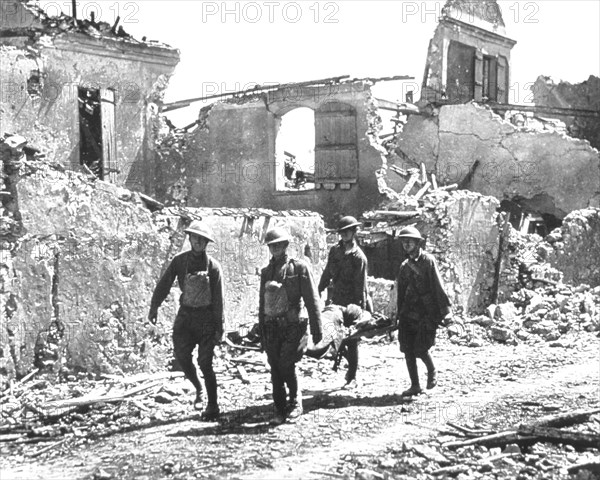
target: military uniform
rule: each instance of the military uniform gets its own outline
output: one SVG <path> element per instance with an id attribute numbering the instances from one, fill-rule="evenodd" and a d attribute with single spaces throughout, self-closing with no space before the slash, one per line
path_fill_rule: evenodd
<path id="1" fill-rule="evenodd" d="M 286 385 L 289 392 L 289 405 L 298 401 L 298 386 L 295 365 L 302 357 L 308 345 L 307 320 L 299 317 L 303 301 L 309 316 L 310 328 L 313 339 L 320 340 L 321 334 L 321 323 L 319 301 L 310 269 L 304 261 L 291 258 L 285 255 L 278 259 L 272 258 L 268 266 L 261 270 L 259 309 L 258 319 L 263 347 L 267 355 L 271 371 L 274 404 L 278 414 L 285 415 L 286 408 Z M 269 300 L 268 290 L 273 283 L 281 285 L 286 304 L 278 314 L 269 314 L 270 306 L 266 304 Z"/>
<path id="2" fill-rule="evenodd" d="M 345 244 L 341 241 L 330 249 L 327 263 L 320 280 L 318 288 L 319 292 L 324 291 L 331 283 L 332 288 L 330 300 L 333 304 L 346 307 L 352 303 L 364 309 L 367 304 L 367 258 L 356 243 L 351 250 L 345 251 Z M 347 343 L 346 357 L 348 361 L 348 371 L 345 378 L 348 383 L 355 379 L 358 366 L 358 339 Z M 347 217 L 353 221 L 353 217 Z"/>
<path id="3" fill-rule="evenodd" d="M 440 275 L 434 257 L 429 253 L 422 251 L 416 259 L 408 258 L 401 264 L 397 279 L 398 290 L 397 301 L 397 308 L 399 324 L 399 340 L 401 352 L 412 353 L 417 356 L 428 351 L 435 343 L 436 330 L 443 318 L 449 313 L 450 302 L 441 282 Z"/>
<path id="4" fill-rule="evenodd" d="M 198 364 L 203 374 L 208 400 L 207 410 L 203 413 L 209 417 L 213 417 L 219 414 L 217 398 L 217 379 L 212 365 L 215 346 L 222 336 L 224 327 L 223 298 L 223 283 L 221 265 L 204 251 L 198 252 L 191 250 L 175 256 L 155 287 L 151 301 L 150 318 L 155 321 L 158 309 L 169 293 L 175 279 L 182 291 L 179 308 L 174 322 L 172 335 L 174 354 L 186 377 L 195 386 L 197 394 L 195 407 L 199 409 L 202 399 L 202 389 L 192 358 L 194 348 L 198 345 Z M 208 228 L 199 221 L 194 221 L 186 231 L 204 238 L 208 241 L 214 241 Z"/>
<path id="5" fill-rule="evenodd" d="M 413 227 L 405 227 L 400 233 L 399 237 L 403 243 L 403 248 L 409 248 L 408 257 L 400 266 L 397 277 L 397 294 L 398 336 L 400 349 L 405 355 L 405 359 L 412 386 L 402 395 L 416 395 L 422 392 L 420 385 L 416 360 L 419 357 L 426 365 L 428 374 L 427 389 L 433 388 L 437 383 L 437 373 L 429 349 L 435 344 L 436 330 L 441 322 L 450 312 L 450 301 L 444 289 L 434 256 L 421 250 L 420 243 L 423 239 L 417 229 Z"/>
<path id="6" fill-rule="evenodd" d="M 320 280 L 318 288 L 319 292 L 324 291 L 331 283 L 332 289 L 330 300 L 332 304 L 346 306 L 352 303 L 365 309 L 366 303 L 367 269 L 367 261 L 366 257 L 360 248 L 356 244 L 349 252 L 345 252 L 343 243 L 341 241 L 330 249 L 327 263 Z"/>

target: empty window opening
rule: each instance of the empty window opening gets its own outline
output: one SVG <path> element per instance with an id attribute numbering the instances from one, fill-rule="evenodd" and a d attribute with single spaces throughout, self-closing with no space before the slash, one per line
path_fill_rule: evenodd
<path id="1" fill-rule="evenodd" d="M 558 228 L 562 225 L 562 221 L 553 214 L 539 211 L 534 211 L 521 205 L 517 202 L 508 200 L 502 200 L 499 210 L 510 214 L 510 223 L 514 228 L 524 234 L 537 234 L 543 237 L 547 236 L 552 230 Z"/>
<path id="2" fill-rule="evenodd" d="M 100 91 L 79 87 L 79 116 L 80 138 L 80 146 L 79 150 L 80 158 L 80 164 L 86 166 L 97 178 L 104 179 L 102 140 L 102 125 L 100 101 Z"/>
<path id="3" fill-rule="evenodd" d="M 276 140 L 276 191 L 290 191 L 309 190 L 315 188 L 315 115 L 312 109 L 305 107 L 300 107 L 290 111 L 282 116 L 279 130 Z"/>

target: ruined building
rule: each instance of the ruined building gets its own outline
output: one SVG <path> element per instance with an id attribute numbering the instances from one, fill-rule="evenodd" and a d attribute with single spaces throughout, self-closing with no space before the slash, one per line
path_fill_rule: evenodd
<path id="1" fill-rule="evenodd" d="M 564 122 L 569 135 L 578 138 L 588 140 L 593 148 L 600 149 L 600 78 L 592 75 L 586 81 L 576 84 L 561 81 L 557 84 L 550 77 L 539 76 L 531 88 L 534 102 L 536 106 L 553 108 L 552 116 Z"/>
<path id="2" fill-rule="evenodd" d="M 158 142 L 154 166 L 146 171 L 144 183 L 150 195 L 168 204 L 185 204 L 189 206 L 262 207 L 276 210 L 305 209 L 320 212 L 329 224 L 342 214 L 360 215 L 365 209 L 376 206 L 382 199 L 374 172 L 382 166 L 382 156 L 385 152 L 380 143 L 381 120 L 370 88 L 375 81 L 369 79 L 330 79 L 286 86 L 258 93 L 246 92 L 235 97 L 215 103 L 201 110 L 198 120 L 178 142 L 168 135 Z M 281 141 L 285 131 L 290 145 Z M 298 145 L 297 138 L 304 138 L 306 142 Z M 293 122 L 286 121 L 298 113 Z"/>
<path id="3" fill-rule="evenodd" d="M 516 43 L 507 37 L 500 9 L 495 1 L 470 1 L 448 0 L 430 45 L 423 83 L 423 94 L 419 102 L 422 115 L 411 115 L 401 131 L 388 146 L 390 153 L 387 161 L 390 166 L 417 169 L 422 162 L 427 171 L 436 175 L 440 184 L 456 183 L 458 187 L 496 197 L 501 203 L 501 209 L 511 213 L 512 226 L 545 235 L 560 225 L 563 218 L 573 210 L 598 206 L 600 202 L 600 161 L 597 150 L 587 141 L 596 142 L 598 119 L 598 86 L 593 77 L 579 86 L 555 85 L 540 79 L 535 83 L 533 95 L 536 105 L 513 105 L 508 103 L 508 87 L 510 83 L 510 50 Z M 387 169 L 386 182 L 393 189 L 400 191 L 407 182 Z"/>
<path id="4" fill-rule="evenodd" d="M 157 111 L 155 103 L 160 102 L 168 80 L 179 60 L 179 51 L 156 42 L 137 41 L 123 31 L 122 27 L 94 21 L 94 15 L 84 20 L 67 16 L 49 17 L 32 3 L 18 0 L 2 0 L 1 5 L 2 30 L 0 52 L 0 82 L 2 89 L 0 104 L 2 133 L 20 134 L 29 140 L 30 145 L 42 147 L 47 156 L 60 162 L 66 169 L 81 170 L 83 165 L 100 178 L 138 189 L 135 171 L 143 170 L 144 160 L 148 155 L 147 135 L 151 115 Z"/>
<path id="5" fill-rule="evenodd" d="M 505 27 L 500 8 L 495 0 L 475 1 L 447 0 L 433 38 L 430 40 L 422 86 L 421 102 L 438 102 L 463 103 L 471 100 L 507 103 L 510 83 L 510 53 L 516 42 L 506 36 Z"/>

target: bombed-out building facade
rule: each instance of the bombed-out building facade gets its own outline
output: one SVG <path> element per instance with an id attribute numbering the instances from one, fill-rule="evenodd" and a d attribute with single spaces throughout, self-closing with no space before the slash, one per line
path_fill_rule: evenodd
<path id="1" fill-rule="evenodd" d="M 429 46 L 420 99 L 395 103 L 374 96 L 376 83 L 413 77 L 353 78 L 346 76 L 289 84 L 264 86 L 229 94 L 199 109 L 197 120 L 183 128 L 175 128 L 161 115 L 192 102 L 163 103 L 163 94 L 180 57 L 177 49 L 155 42 L 133 40 L 120 26 L 63 16 L 51 18 L 24 1 L 2 1 L 4 23 L 0 47 L 2 91 L 2 216 L 0 255 L 2 324 L 0 328 L 0 367 L 3 377 L 22 376 L 33 368 L 73 368 L 109 373 L 158 369 L 170 347 L 168 332 L 177 303 L 174 294 L 167 301 L 156 331 L 143 323 L 154 283 L 174 255 L 188 247 L 183 231 L 192 219 L 205 219 L 216 233 L 217 242 L 210 247 L 230 281 L 225 288 L 227 330 L 240 332 L 254 322 L 258 307 L 258 271 L 269 259 L 263 240 L 268 228 L 282 225 L 291 232 L 293 253 L 304 258 L 318 275 L 324 267 L 329 246 L 338 240 L 332 229 L 341 216 L 353 215 L 361 219 L 360 243 L 369 260 L 369 290 L 378 311 L 395 316 L 394 277 L 405 256 L 396 235 L 403 226 L 416 225 L 427 238 L 427 247 L 436 257 L 458 314 L 483 314 L 489 305 L 507 301 L 518 288 L 561 281 L 600 285 L 599 268 L 585 259 L 600 258 L 600 160 L 597 148 L 598 82 L 593 76 L 583 85 L 554 87 L 548 79 L 539 79 L 533 107 L 510 104 L 510 57 L 515 41 L 507 37 L 497 2 L 448 2 Z M 529 258 L 524 236 L 539 233 L 547 239 Z"/>

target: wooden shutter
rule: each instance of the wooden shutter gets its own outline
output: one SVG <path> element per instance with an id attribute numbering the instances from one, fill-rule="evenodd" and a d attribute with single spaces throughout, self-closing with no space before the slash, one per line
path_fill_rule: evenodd
<path id="1" fill-rule="evenodd" d="M 480 51 L 476 51 L 474 59 L 473 94 L 472 100 L 481 101 L 483 96 L 483 56 Z"/>
<path id="2" fill-rule="evenodd" d="M 505 57 L 499 56 L 497 64 L 497 91 L 498 89 L 497 102 L 500 103 L 508 103 L 508 73 L 507 62 Z"/>
<path id="3" fill-rule="evenodd" d="M 100 93 L 102 132 L 102 141 L 103 163 L 104 178 L 113 183 L 117 182 L 118 165 L 117 160 L 116 142 L 115 121 L 115 95 L 113 90 L 101 88 Z"/>
<path id="4" fill-rule="evenodd" d="M 315 111 L 315 183 L 357 183 L 358 171 L 358 162 L 356 132 L 356 112 L 352 106 L 339 102 L 328 102 Z"/>
<path id="5" fill-rule="evenodd" d="M 479 79 L 481 82 L 481 62 L 477 63 L 476 58 L 476 48 L 455 41 L 451 41 L 449 45 L 447 63 L 448 66 L 446 90 L 449 100 L 454 103 L 463 103 L 474 99 L 477 74 L 479 70 Z M 481 86 L 479 86 L 479 93 L 481 96 Z"/>

